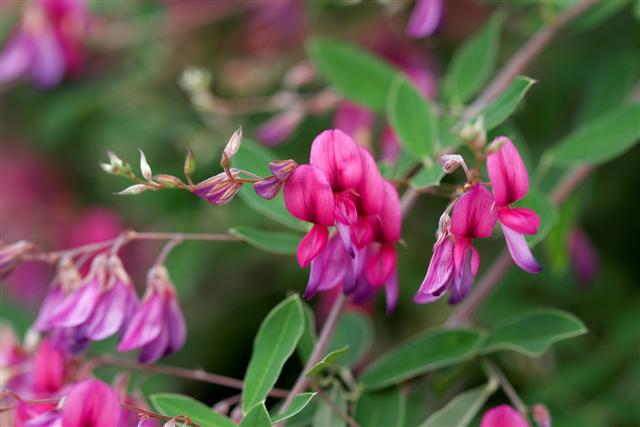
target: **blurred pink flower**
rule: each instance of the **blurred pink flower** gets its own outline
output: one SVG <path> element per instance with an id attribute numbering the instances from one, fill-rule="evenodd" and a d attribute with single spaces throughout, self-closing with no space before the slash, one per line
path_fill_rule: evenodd
<path id="1" fill-rule="evenodd" d="M 584 231 L 579 228 L 574 228 L 570 233 L 568 242 L 570 259 L 575 276 L 579 283 L 583 285 L 590 285 L 595 281 L 598 275 L 600 267 L 600 263 L 597 249 Z"/>
<path id="2" fill-rule="evenodd" d="M 485 412 L 481 421 L 480 427 L 529 427 L 529 424 L 524 416 L 509 405 L 499 405 Z"/>

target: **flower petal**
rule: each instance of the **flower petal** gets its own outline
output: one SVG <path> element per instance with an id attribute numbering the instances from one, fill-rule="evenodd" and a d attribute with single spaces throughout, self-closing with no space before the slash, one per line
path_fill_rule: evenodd
<path id="1" fill-rule="evenodd" d="M 399 291 L 398 283 L 397 270 L 393 270 L 388 279 L 385 287 L 386 305 L 386 313 L 388 316 L 392 314 L 397 304 L 398 297 Z"/>
<path id="2" fill-rule="evenodd" d="M 36 392 L 48 395 L 58 392 L 62 387 L 64 383 L 65 365 L 65 360 L 63 352 L 54 349 L 49 340 L 45 339 L 41 343 L 35 353 L 33 361 L 33 376 L 34 382 L 33 387 Z"/>
<path id="3" fill-rule="evenodd" d="M 509 405 L 500 405 L 486 411 L 481 421 L 480 427 L 530 427 L 525 417 Z"/>
<path id="4" fill-rule="evenodd" d="M 440 290 L 450 282 L 454 272 L 454 258 L 453 253 L 454 245 L 451 239 L 447 237 L 435 245 L 433 253 L 427 271 L 426 275 L 414 299 L 418 303 L 422 303 L 429 302 L 438 298 L 443 294 L 442 290 L 436 298 L 431 299 L 428 297 Z"/>
<path id="5" fill-rule="evenodd" d="M 125 319 L 126 313 L 126 306 L 128 301 L 129 287 L 120 283 L 116 283 L 113 287 L 104 293 L 98 302 L 86 326 L 85 333 L 86 337 L 94 341 L 102 340 L 113 335 L 119 331 Z"/>
<path id="6" fill-rule="evenodd" d="M 292 135 L 304 117 L 304 112 L 298 109 L 292 109 L 276 115 L 259 127 L 256 132 L 256 138 L 264 144 L 272 146 L 279 145 Z"/>
<path id="7" fill-rule="evenodd" d="M 523 234 L 516 232 L 505 225 L 501 225 L 508 249 L 514 262 L 523 270 L 530 273 L 539 273 L 542 269 L 532 254 Z"/>
<path id="8" fill-rule="evenodd" d="M 170 334 L 165 324 L 163 327 L 159 335 L 153 340 L 143 346 L 141 351 L 138 356 L 138 361 L 143 364 L 150 364 L 155 362 L 166 354 L 169 347 L 170 338 Z"/>
<path id="9" fill-rule="evenodd" d="M 317 136 L 313 142 L 311 147 L 310 158 L 310 163 L 320 168 L 327 178 L 333 191 L 340 192 L 355 188 L 358 184 L 362 176 L 362 166 L 360 157 L 359 148 L 347 134 L 339 130 L 326 130 Z"/>
<path id="10" fill-rule="evenodd" d="M 100 381 L 91 379 L 84 381 L 75 385 L 67 396 L 65 401 L 63 413 L 63 423 L 64 427 L 107 426 L 116 426 L 118 422 L 120 411 L 120 405 L 116 392 L 106 384 Z"/>
<path id="11" fill-rule="evenodd" d="M 329 241 L 325 249 L 312 261 L 311 266 L 309 280 L 304 294 L 304 298 L 311 298 L 318 291 L 328 290 L 338 285 L 351 270 L 351 259 L 345 250 L 342 242 L 339 236 L 334 235 Z"/>
<path id="12" fill-rule="evenodd" d="M 101 280 L 98 276 L 94 276 L 86 284 L 70 293 L 65 298 L 58 307 L 54 315 L 51 319 L 49 323 L 52 327 L 61 328 L 72 327 L 77 326 L 85 322 L 93 312 L 102 294 L 102 288 Z"/>
<path id="13" fill-rule="evenodd" d="M 34 55 L 34 48 L 32 38 L 26 34 L 21 32 L 14 35 L 7 43 L 0 55 L 0 83 L 9 82 L 21 77 L 27 72 Z"/>
<path id="14" fill-rule="evenodd" d="M 298 246 L 297 251 L 297 259 L 300 266 L 304 268 L 308 266 L 319 254 L 325 247 L 328 241 L 328 227 L 319 225 L 315 224 L 302 240 Z"/>
<path id="15" fill-rule="evenodd" d="M 511 208 L 505 207 L 499 209 L 498 214 L 499 222 L 520 233 L 530 235 L 537 233 L 540 225 L 540 219 L 536 212 L 528 208 Z"/>
<path id="16" fill-rule="evenodd" d="M 466 250 L 465 253 L 461 268 L 456 269 L 454 280 L 450 288 L 450 293 L 449 304 L 457 304 L 465 298 L 473 284 L 474 278 L 472 271 L 473 246 L 469 245 Z"/>
<path id="17" fill-rule="evenodd" d="M 253 184 L 256 194 L 262 198 L 268 200 L 275 198 L 279 193 L 284 183 L 280 181 L 275 177 L 270 177 L 259 181 L 258 181 Z"/>
<path id="18" fill-rule="evenodd" d="M 334 197 L 328 181 L 321 169 L 312 165 L 301 165 L 291 174 L 284 187 L 284 199 L 286 207 L 290 214 L 299 219 L 310 222 L 326 226 L 331 226 L 334 222 Z"/>
<path id="19" fill-rule="evenodd" d="M 570 258 L 575 275 L 579 282 L 583 284 L 588 284 L 592 282 L 597 278 L 600 264 L 597 250 L 585 232 L 579 228 L 574 228 L 570 233 L 568 242 Z"/>
<path id="20" fill-rule="evenodd" d="M 363 213 L 367 215 L 377 215 L 382 210 L 385 199 L 385 191 L 384 180 L 375 161 L 367 149 L 360 147 L 359 148 L 363 173 L 363 177 L 360 181 L 356 189 L 362 200 L 360 200 Z"/>
<path id="21" fill-rule="evenodd" d="M 380 245 L 378 249 L 372 252 L 365 267 L 365 272 L 367 279 L 375 288 L 385 284 L 391 273 L 396 270 L 397 262 L 397 257 L 395 248 L 392 243 L 385 243 L 387 244 Z"/>
<path id="22" fill-rule="evenodd" d="M 133 316 L 117 347 L 118 351 L 129 351 L 141 347 L 154 340 L 160 334 L 163 327 L 164 302 L 162 296 L 157 292 L 151 292 L 142 303 L 140 308 Z"/>
<path id="23" fill-rule="evenodd" d="M 407 35 L 414 38 L 420 38 L 429 36 L 433 34 L 437 28 L 442 18 L 443 4 L 443 0 L 417 0 L 410 18 L 407 28 Z"/>
<path id="24" fill-rule="evenodd" d="M 180 349 L 184 344 L 186 340 L 186 326 L 183 314 L 178 301 L 175 295 L 172 296 L 168 302 L 166 317 L 166 320 L 169 331 L 169 345 L 165 354 L 166 355 L 174 353 Z"/>
<path id="25" fill-rule="evenodd" d="M 381 232 L 383 240 L 387 242 L 394 242 L 399 241 L 401 237 L 402 211 L 398 194 L 396 190 L 392 184 L 385 180 L 384 183 L 384 203 L 381 211 L 379 215 L 380 217 Z"/>
<path id="26" fill-rule="evenodd" d="M 344 132 L 353 138 L 357 143 L 367 143 L 373 126 L 375 117 L 374 113 L 370 110 L 357 104 L 348 101 L 344 101 L 339 104 L 334 117 L 334 127 Z"/>
<path id="27" fill-rule="evenodd" d="M 458 199 L 454 207 L 451 219 L 451 231 L 454 235 L 472 238 L 481 238 L 488 237 L 492 234 L 493 228 L 497 220 L 497 214 L 494 204 L 494 199 L 490 192 L 483 186 L 479 184 L 473 186 Z"/>
<path id="28" fill-rule="evenodd" d="M 38 85 L 44 88 L 49 88 L 58 84 L 64 76 L 65 70 L 65 62 L 64 53 L 59 40 L 51 29 L 43 31 L 33 38 L 35 52 L 31 66 L 31 72 L 33 77 Z"/>
<path id="29" fill-rule="evenodd" d="M 506 206 L 524 197 L 528 190 L 528 174 L 525 166 L 514 144 L 507 137 L 497 137 L 492 144 L 500 146 L 497 150 L 490 151 L 487 157 L 487 171 L 491 182 L 496 203 L 499 206 Z"/>

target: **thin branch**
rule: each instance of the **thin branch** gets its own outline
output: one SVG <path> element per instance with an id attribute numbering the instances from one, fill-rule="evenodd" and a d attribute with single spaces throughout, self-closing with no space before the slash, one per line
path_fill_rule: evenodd
<path id="1" fill-rule="evenodd" d="M 307 362 L 285 400 L 279 412 L 283 413 L 291 404 L 295 396 L 305 390 L 309 384 L 309 380 L 306 374 L 311 368 L 321 360 L 328 346 L 340 316 L 342 309 L 346 302 L 346 298 L 341 292 L 336 298 L 332 306 L 328 316 L 323 326 L 321 333 Z"/>
<path id="2" fill-rule="evenodd" d="M 492 362 L 488 360 L 484 362 L 486 367 L 488 368 L 498 381 L 502 389 L 514 406 L 522 415 L 526 416 L 528 412 L 527 407 L 522 400 L 515 389 L 509 381 L 504 373 Z"/>
<path id="3" fill-rule="evenodd" d="M 164 264 L 167 257 L 170 253 L 176 246 L 182 242 L 182 240 L 174 239 L 173 239 L 168 242 L 165 245 L 158 256 L 155 262 L 154 263 L 155 266 L 163 265 Z"/>
<path id="4" fill-rule="evenodd" d="M 149 365 L 141 364 L 129 359 L 115 357 L 108 355 L 102 355 L 91 360 L 90 362 L 97 366 L 112 366 L 130 370 L 135 370 L 166 375 L 198 381 L 210 383 L 235 389 L 242 390 L 244 386 L 243 381 L 238 379 L 208 372 L 200 369 L 190 369 L 159 364 Z M 283 389 L 275 388 L 268 395 L 278 398 L 283 398 L 287 397 L 289 392 Z"/>
<path id="5" fill-rule="evenodd" d="M 326 404 L 330 406 L 333 411 L 351 427 L 360 427 L 358 423 L 351 417 L 341 408 L 322 390 L 314 382 L 310 382 L 311 387 Z"/>

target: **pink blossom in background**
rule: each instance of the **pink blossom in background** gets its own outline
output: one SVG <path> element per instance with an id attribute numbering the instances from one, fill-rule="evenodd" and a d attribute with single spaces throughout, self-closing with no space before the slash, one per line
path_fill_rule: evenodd
<path id="1" fill-rule="evenodd" d="M 439 25 L 442 17 L 444 5 L 444 0 L 416 0 L 407 28 L 407 33 L 410 37 L 417 38 L 427 37 L 433 34 Z"/>
<path id="2" fill-rule="evenodd" d="M 591 285 L 597 278 L 600 267 L 600 262 L 598 252 L 596 248 L 586 233 L 581 228 L 577 228 L 572 229 L 569 235 L 568 242 L 569 253 L 572 267 L 575 276 L 579 283 L 583 285 Z"/>
<path id="3" fill-rule="evenodd" d="M 50 88 L 60 83 L 65 76 L 76 76 L 82 71 L 85 62 L 84 39 L 89 30 L 91 18 L 87 5 L 84 0 L 35 0 L 25 4 L 20 22 L 0 53 L 0 84 L 27 77 L 34 81 L 39 87 Z"/>
<path id="4" fill-rule="evenodd" d="M 247 37 L 246 41 L 248 50 L 254 54 L 270 56 L 276 54 L 282 54 L 282 50 L 288 50 L 302 46 L 306 30 L 305 13 L 305 2 L 297 0 L 277 0 L 261 1 L 254 1 L 242 2 L 248 11 L 249 16 L 245 33 Z"/>
<path id="5" fill-rule="evenodd" d="M 523 415 L 509 405 L 499 405 L 485 412 L 481 421 L 480 427 L 529 427 L 529 424 Z"/>

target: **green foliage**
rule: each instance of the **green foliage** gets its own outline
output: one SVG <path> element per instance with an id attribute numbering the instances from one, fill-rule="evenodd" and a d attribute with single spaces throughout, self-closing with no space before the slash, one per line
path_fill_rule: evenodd
<path id="1" fill-rule="evenodd" d="M 399 387 L 393 387 L 383 391 L 371 393 L 364 393 L 358 401 L 355 414 L 355 421 L 362 427 L 403 427 L 405 423 L 406 398 Z"/>
<path id="2" fill-rule="evenodd" d="M 315 327 L 315 320 L 313 311 L 309 305 L 301 301 L 304 314 L 304 331 L 299 341 L 297 352 L 303 364 L 309 359 L 317 340 L 317 335 Z"/>
<path id="3" fill-rule="evenodd" d="M 428 161 L 424 161 L 422 166 L 420 169 L 411 180 L 410 183 L 411 187 L 417 190 L 421 190 L 429 187 L 436 186 L 440 183 L 445 174 L 439 162 Z"/>
<path id="4" fill-rule="evenodd" d="M 330 405 L 324 401 L 319 401 L 316 411 L 313 418 L 313 427 L 346 427 L 346 421 L 342 419 Z M 335 382 L 327 394 L 328 399 L 333 402 L 336 406 L 344 412 L 346 412 L 346 402 L 344 392 L 338 382 Z"/>
<path id="5" fill-rule="evenodd" d="M 270 427 L 272 423 L 268 412 L 265 406 L 264 401 L 262 401 L 249 410 L 242 420 L 239 426 L 242 427 Z"/>
<path id="6" fill-rule="evenodd" d="M 503 321 L 492 329 L 484 345 L 483 352 L 485 354 L 504 349 L 513 350 L 530 357 L 538 357 L 545 353 L 553 343 L 584 334 L 587 330 L 583 323 L 573 315 L 562 311 L 549 308 L 544 308 L 530 311 Z"/>
<path id="7" fill-rule="evenodd" d="M 398 75 L 393 81 L 390 92 L 387 113 L 388 118 L 399 138 L 400 143 L 406 148 L 408 152 L 419 158 L 432 156 L 438 136 L 438 122 L 429 103 L 418 91 L 412 83 L 407 80 L 404 76 Z"/>
<path id="8" fill-rule="evenodd" d="M 623 106 L 605 115 L 599 117 L 581 126 L 562 140 L 548 153 L 554 163 L 563 166 L 568 166 L 576 164 L 588 164 L 595 165 L 606 162 L 630 149 L 640 138 L 640 103 Z"/>
<path id="9" fill-rule="evenodd" d="M 150 400 L 155 409 L 159 412 L 170 417 L 183 416 L 187 416 L 202 427 L 233 427 L 237 425 L 234 422 L 213 410 L 204 404 L 190 397 L 182 395 L 169 393 L 158 393 L 150 396 Z"/>
<path id="10" fill-rule="evenodd" d="M 448 68 L 444 84 L 444 88 L 448 99 L 455 104 L 465 103 L 482 88 L 494 71 L 498 57 L 500 33 L 503 20 L 502 15 L 494 15 L 486 26 L 464 43 L 454 55 Z"/>
<path id="11" fill-rule="evenodd" d="M 398 384 L 406 380 L 433 370 L 449 366 L 468 360 L 476 355 L 480 349 L 485 333 L 477 329 L 449 329 L 445 330 L 434 330 L 406 342 L 399 347 L 390 351 L 371 363 L 363 373 L 360 379 L 366 390 L 378 390 L 394 384 Z"/>
<path id="12" fill-rule="evenodd" d="M 343 366 L 352 366 L 361 359 L 371 346 L 373 338 L 373 328 L 369 316 L 353 312 L 347 312 L 342 315 L 332 337 L 329 347 L 330 351 L 338 350 L 346 346 L 349 350 L 341 357 Z"/>
<path id="13" fill-rule="evenodd" d="M 315 375 L 334 366 L 338 360 L 342 358 L 349 350 L 349 346 L 342 347 L 343 348 L 329 352 L 321 361 L 316 364 L 306 372 L 306 375 L 309 376 Z"/>
<path id="14" fill-rule="evenodd" d="M 229 230 L 229 233 L 239 238 L 257 248 L 271 253 L 291 255 L 296 253 L 296 249 L 303 236 L 290 233 L 267 231 L 245 226 L 235 226 Z"/>
<path id="15" fill-rule="evenodd" d="M 276 306 L 267 316 L 262 323 L 255 338 L 252 355 L 244 379 L 244 388 L 242 392 L 242 404 L 245 412 L 261 401 L 265 399 L 277 380 L 286 361 L 294 351 L 303 332 L 304 326 L 304 314 L 298 295 L 293 295 Z"/>
<path id="16" fill-rule="evenodd" d="M 312 400 L 317 393 L 301 393 L 294 397 L 291 404 L 286 411 L 271 416 L 271 423 L 276 424 L 290 419 L 303 411 Z"/>
<path id="17" fill-rule="evenodd" d="M 328 39 L 313 39 L 308 44 L 308 52 L 311 60 L 328 81 L 334 87 L 344 96 L 349 99 L 377 110 L 382 111 L 386 108 L 389 89 L 396 72 L 393 67 L 371 54 L 349 43 Z"/>
<path id="18" fill-rule="evenodd" d="M 490 103 L 483 112 L 485 130 L 490 131 L 502 123 L 513 114 L 517 107 L 520 103 L 529 89 L 535 82 L 532 78 L 520 76 L 514 79 L 503 93 Z"/>

